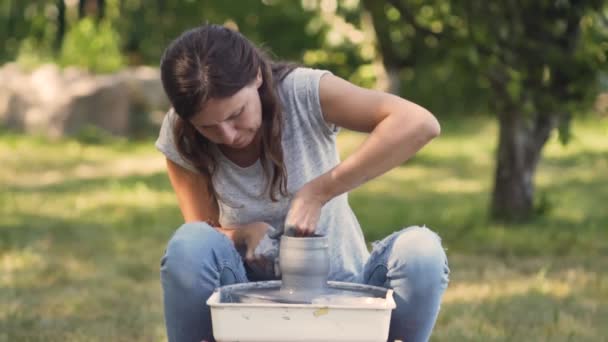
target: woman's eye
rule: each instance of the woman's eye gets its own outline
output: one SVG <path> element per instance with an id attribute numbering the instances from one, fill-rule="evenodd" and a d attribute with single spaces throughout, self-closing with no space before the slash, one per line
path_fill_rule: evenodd
<path id="1" fill-rule="evenodd" d="M 230 119 L 233 120 L 239 117 L 243 112 L 243 110 L 240 111 L 236 114 L 231 117 Z"/>

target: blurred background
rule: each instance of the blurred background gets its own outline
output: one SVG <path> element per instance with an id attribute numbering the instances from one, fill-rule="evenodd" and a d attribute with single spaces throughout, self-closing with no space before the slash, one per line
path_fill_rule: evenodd
<path id="1" fill-rule="evenodd" d="M 370 243 L 404 226 L 426 224 L 441 235 L 450 260 L 452 275 L 432 341 L 608 341 L 608 67 L 608 4 L 602 0 L 469 0 L 263 0 L 239 1 L 149 0 L 0 0 L 0 283 L 0 341 L 165 341 L 158 268 L 165 244 L 183 219 L 164 169 L 164 157 L 153 148 L 159 123 L 169 106 L 161 86 L 157 67 L 163 50 L 180 32 L 205 22 L 221 24 L 240 31 L 275 57 L 329 70 L 361 86 L 392 92 L 425 106 L 438 116 L 443 134 L 400 167 L 352 192 L 349 198 Z M 352 152 L 366 137 L 344 130 L 338 137 L 343 158 Z"/>

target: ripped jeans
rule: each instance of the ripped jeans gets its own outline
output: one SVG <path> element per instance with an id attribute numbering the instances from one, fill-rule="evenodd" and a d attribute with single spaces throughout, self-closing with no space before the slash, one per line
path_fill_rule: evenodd
<path id="1" fill-rule="evenodd" d="M 190 342 L 213 341 L 210 309 L 204 304 L 216 287 L 237 283 L 248 282 L 247 274 L 242 260 L 231 241 L 224 235 L 205 223 L 198 222 L 185 224 L 178 229 L 169 242 L 164 256 L 161 261 L 161 281 L 163 289 L 164 315 L 169 342 Z M 373 249 L 360 278 L 362 283 L 393 289 L 397 306 L 392 314 L 389 335 L 389 341 L 399 340 L 411 342 L 428 341 L 439 312 L 441 299 L 449 280 L 449 271 L 447 258 L 438 236 L 426 227 L 411 226 L 394 233 L 373 245 Z"/>

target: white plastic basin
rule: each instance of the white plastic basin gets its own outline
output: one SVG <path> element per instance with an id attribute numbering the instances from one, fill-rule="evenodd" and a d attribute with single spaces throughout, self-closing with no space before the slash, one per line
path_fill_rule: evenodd
<path id="1" fill-rule="evenodd" d="M 313 342 L 317 341 L 382 342 L 387 341 L 391 314 L 396 305 L 393 299 L 392 290 L 365 285 L 339 282 L 328 282 L 329 286 L 349 290 L 373 290 L 376 294 L 381 293 L 384 297 L 320 301 L 314 304 L 296 304 L 260 302 L 234 303 L 222 302 L 222 291 L 229 291 L 238 286 L 242 287 L 248 285 L 240 284 L 227 286 L 217 289 L 207 301 L 211 309 L 214 338 L 220 342 L 269 342 L 276 341 L 285 342 L 292 341 Z M 280 286 L 280 281 L 264 282 L 268 286 Z"/>

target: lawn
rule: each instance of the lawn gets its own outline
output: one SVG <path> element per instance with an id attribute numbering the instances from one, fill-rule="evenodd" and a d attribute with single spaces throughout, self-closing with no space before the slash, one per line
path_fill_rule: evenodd
<path id="1" fill-rule="evenodd" d="M 572 143 L 564 147 L 552 136 L 536 177 L 539 218 L 520 226 L 489 222 L 486 213 L 492 182 L 496 129 L 494 121 L 484 118 L 443 120 L 442 134 L 410 162 L 352 192 L 350 200 L 370 242 L 404 225 L 425 224 L 441 234 L 450 259 L 452 275 L 432 341 L 608 341 L 608 215 L 608 120 L 587 119 L 574 122 Z M 153 149 L 153 140 L 131 142 L 111 138 L 102 144 L 73 139 L 55 141 L 6 133 L 0 133 L 0 286 L 0 341 L 160 341 L 165 340 L 158 269 L 162 251 L 173 230 L 180 225 L 181 216 L 164 170 L 164 158 Z M 345 156 L 363 139 L 362 135 L 342 131 L 338 140 Z"/>

